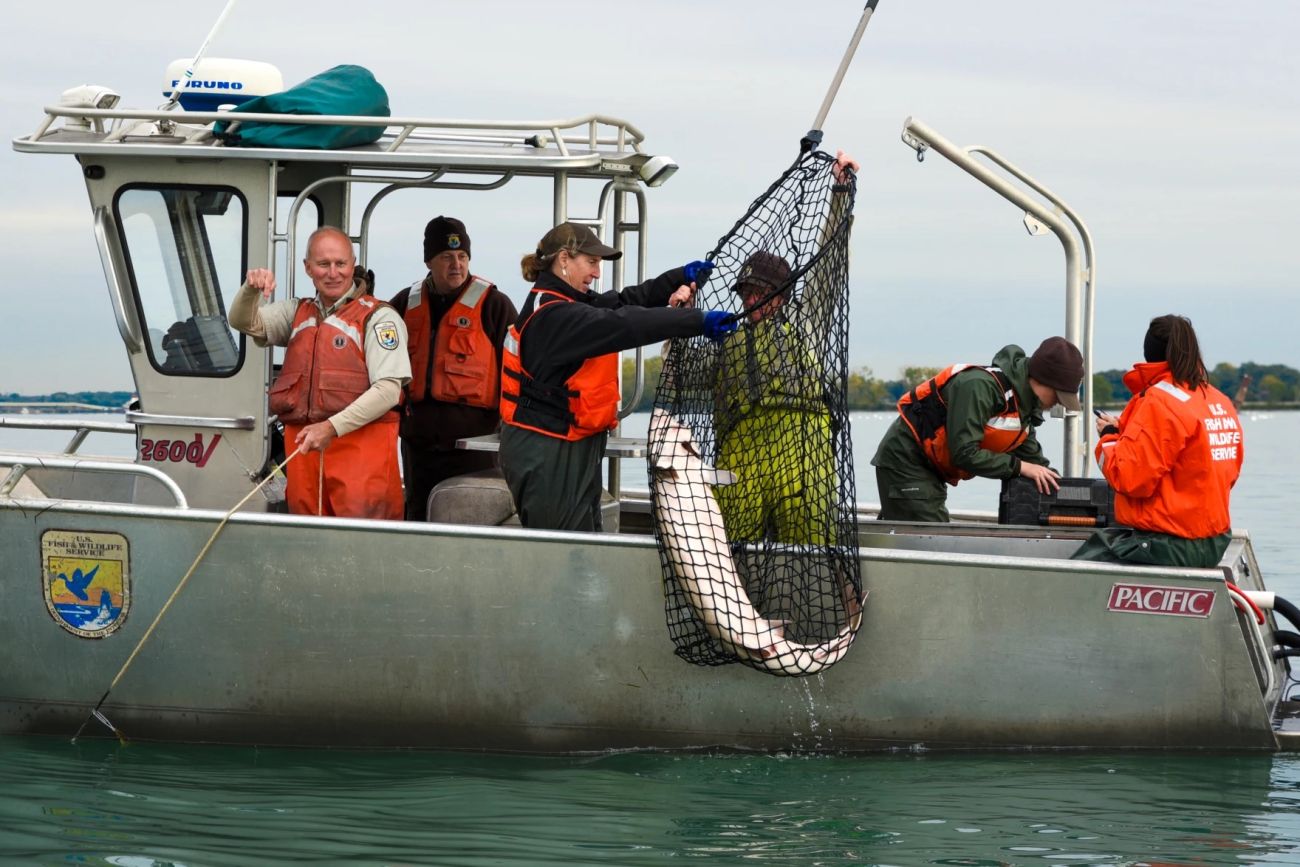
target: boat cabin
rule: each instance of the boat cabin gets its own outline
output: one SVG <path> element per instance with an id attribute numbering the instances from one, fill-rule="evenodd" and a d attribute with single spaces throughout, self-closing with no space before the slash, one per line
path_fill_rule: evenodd
<path id="1" fill-rule="evenodd" d="M 228 324 L 226 311 L 248 268 L 269 267 L 277 273 L 277 297 L 309 297 L 315 292 L 299 267 L 307 234 L 322 224 L 343 227 L 355 241 L 358 263 L 366 263 L 376 211 L 396 191 L 497 190 L 527 177 L 549 181 L 553 223 L 570 220 L 588 225 L 626 256 L 609 264 L 606 289 L 644 280 L 647 223 L 645 189 L 663 183 L 677 167 L 670 157 L 646 152 L 643 133 L 626 120 L 598 115 L 530 122 L 437 120 L 425 118 L 242 114 L 230 129 L 257 122 L 324 131 L 341 124 L 383 130 L 375 143 L 342 149 L 229 147 L 213 134 L 214 124 L 233 117 L 212 103 L 275 88 L 278 77 L 267 65 L 212 59 L 203 65 L 247 85 L 214 96 L 201 92 L 182 99 L 192 110 L 123 110 L 106 88 L 84 87 L 69 91 L 61 105 L 49 106 L 37 131 L 14 142 L 18 151 L 75 156 L 85 179 L 96 239 L 117 327 L 139 392 L 125 419 L 137 427 L 137 463 L 172 479 L 191 507 L 230 508 L 283 457 L 274 418 L 268 417 L 266 393 L 283 350 L 260 349 Z M 150 475 L 134 474 L 125 502 L 163 504 L 175 498 Z M 615 440 L 612 452 L 637 457 L 638 446 Z M 275 509 L 274 501 L 255 496 L 245 509 Z M 618 493 L 618 461 L 611 461 L 610 488 Z M 629 407 L 639 399 L 642 380 L 638 371 L 637 394 L 626 396 Z M 466 448 L 494 448 L 494 442 L 473 442 Z M 457 501 L 476 498 L 467 490 Z"/>

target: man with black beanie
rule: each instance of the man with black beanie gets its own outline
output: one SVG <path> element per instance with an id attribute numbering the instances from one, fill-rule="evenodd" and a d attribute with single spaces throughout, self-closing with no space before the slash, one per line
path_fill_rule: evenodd
<path id="1" fill-rule="evenodd" d="M 454 217 L 438 216 L 425 225 L 423 251 L 428 274 L 397 294 L 391 302 L 406 322 L 412 372 L 401 428 L 406 520 L 426 521 L 430 490 L 445 478 L 497 467 L 496 453 L 456 449 L 457 439 L 494 433 L 500 425 L 499 402 L 502 343 L 518 312 L 508 297 L 489 282 L 469 272 L 471 241 L 464 223 Z"/>

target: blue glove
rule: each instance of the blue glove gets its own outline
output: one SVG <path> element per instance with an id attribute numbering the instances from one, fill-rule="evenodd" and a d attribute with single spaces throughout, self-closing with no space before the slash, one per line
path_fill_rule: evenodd
<path id="1" fill-rule="evenodd" d="M 711 272 L 715 266 L 713 262 L 697 260 L 687 263 L 683 268 L 686 283 L 696 283 L 697 288 L 707 281 Z"/>
<path id="2" fill-rule="evenodd" d="M 726 311 L 718 310 L 711 310 L 704 313 L 704 326 L 703 335 L 715 342 L 720 343 L 737 330 L 738 322 L 736 318 Z"/>

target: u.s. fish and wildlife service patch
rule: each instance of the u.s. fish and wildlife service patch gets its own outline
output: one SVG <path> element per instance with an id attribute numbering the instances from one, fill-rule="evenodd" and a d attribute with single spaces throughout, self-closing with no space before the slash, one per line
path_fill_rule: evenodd
<path id="1" fill-rule="evenodd" d="M 380 322 L 375 324 L 374 328 L 376 337 L 381 347 L 388 350 L 396 349 L 398 342 L 398 333 L 396 325 L 390 322 Z"/>
<path id="2" fill-rule="evenodd" d="M 108 532 L 46 530 L 41 537 L 43 595 L 50 614 L 58 625 L 75 635 L 87 638 L 103 638 L 120 628 L 130 609 L 129 545 L 124 535 Z"/>

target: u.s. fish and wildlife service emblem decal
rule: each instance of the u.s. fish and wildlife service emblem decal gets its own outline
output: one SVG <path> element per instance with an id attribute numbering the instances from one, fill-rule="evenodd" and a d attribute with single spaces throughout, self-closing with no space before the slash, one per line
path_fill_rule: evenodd
<path id="1" fill-rule="evenodd" d="M 389 322 L 382 322 L 374 324 L 375 334 L 380 346 L 388 351 L 396 348 L 398 344 L 398 334 L 396 324 Z"/>
<path id="2" fill-rule="evenodd" d="M 87 638 L 102 638 L 116 631 L 125 620 L 130 608 L 129 546 L 126 538 L 118 533 L 81 531 L 47 530 L 41 535 L 41 548 L 44 598 L 49 612 L 56 623 L 74 635 Z"/>

